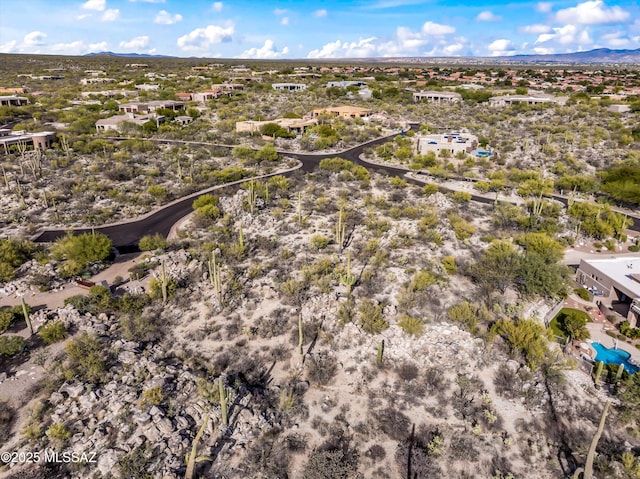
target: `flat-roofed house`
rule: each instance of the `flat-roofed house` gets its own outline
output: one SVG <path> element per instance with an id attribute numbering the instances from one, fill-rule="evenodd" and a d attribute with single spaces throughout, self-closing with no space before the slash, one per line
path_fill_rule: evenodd
<path id="1" fill-rule="evenodd" d="M 236 132 L 246 132 L 255 133 L 260 132 L 261 127 L 266 124 L 273 123 L 277 124 L 291 133 L 301 134 L 309 127 L 317 124 L 317 120 L 314 118 L 309 119 L 309 118 L 304 119 L 296 118 L 279 118 L 274 120 L 262 121 L 258 121 L 252 120 L 236 122 Z"/>
<path id="2" fill-rule="evenodd" d="M 28 98 L 12 95 L 7 96 L 0 96 L 0 106 L 20 106 L 27 105 L 29 102 Z"/>
<path id="3" fill-rule="evenodd" d="M 439 153 L 443 151 L 447 151 L 453 154 L 461 152 L 470 153 L 478 147 L 478 138 L 474 135 L 467 133 L 450 132 L 452 133 L 426 135 L 418 137 L 418 150 L 423 155 L 429 152 Z"/>
<path id="4" fill-rule="evenodd" d="M 584 287 L 594 295 L 603 304 L 609 306 L 614 302 L 629 303 L 629 309 L 627 319 L 634 328 L 637 324 L 640 317 L 640 257 L 613 257 L 609 259 L 582 259 L 576 273 L 576 282 Z"/>
<path id="5" fill-rule="evenodd" d="M 490 106 L 505 106 L 522 103 L 531 104 L 538 104 L 551 103 L 562 104 L 566 103 L 567 97 L 540 96 L 520 95 L 504 95 L 490 98 L 489 100 Z"/>
<path id="6" fill-rule="evenodd" d="M 318 109 L 313 109 L 313 116 L 317 117 L 322 114 L 326 114 L 343 118 L 347 119 L 352 118 L 364 118 L 369 116 L 372 114 L 372 110 L 365 108 L 353 106 L 337 106 L 339 107 L 334 107 Z"/>
<path id="7" fill-rule="evenodd" d="M 111 131 L 122 132 L 123 128 L 126 123 L 130 123 L 141 126 L 150 121 L 155 121 L 157 125 L 164 123 L 165 117 L 152 114 L 143 114 L 127 113 L 123 115 L 118 115 L 99 120 L 95 124 L 96 129 L 98 132 Z"/>
<path id="8" fill-rule="evenodd" d="M 288 83 L 273 83 L 272 88 L 277 91 L 301 91 L 306 90 L 307 86 L 306 84 Z"/>
<path id="9" fill-rule="evenodd" d="M 430 91 L 422 91 L 420 92 L 413 93 L 413 98 L 414 102 L 417 102 L 425 100 L 428 102 L 434 102 L 438 103 L 447 102 L 455 102 L 462 101 L 462 95 L 456 92 Z"/>
<path id="10" fill-rule="evenodd" d="M 9 129 L 0 129 L 0 145 L 2 145 L 5 153 L 9 154 L 9 147 L 16 144 L 23 143 L 30 145 L 35 149 L 39 149 L 44 150 L 50 148 L 56 139 L 56 133 L 47 131 L 39 132 L 27 133 L 23 131 L 13 131 Z"/>

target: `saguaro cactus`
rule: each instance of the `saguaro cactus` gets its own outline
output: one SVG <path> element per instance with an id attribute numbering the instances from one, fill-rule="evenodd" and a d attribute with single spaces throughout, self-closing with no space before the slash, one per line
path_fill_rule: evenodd
<path id="1" fill-rule="evenodd" d="M 304 359 L 303 346 L 303 327 L 302 314 L 299 314 L 298 321 L 298 337 L 299 335 L 298 344 L 298 353 L 300 358 L 300 362 L 302 363 Z"/>
<path id="2" fill-rule="evenodd" d="M 377 361 L 378 366 L 381 366 L 383 362 L 384 344 L 384 339 L 378 344 Z"/>
<path id="3" fill-rule="evenodd" d="M 194 439 L 192 445 L 191 453 L 186 457 L 186 463 L 187 465 L 185 475 L 185 479 L 193 479 L 194 474 L 195 470 L 195 464 L 199 462 L 206 461 L 210 461 L 213 459 L 208 456 L 197 456 L 197 451 L 198 445 L 203 435 L 205 430 L 208 423 L 208 417 L 205 417 L 205 419 Z"/>
<path id="4" fill-rule="evenodd" d="M 32 323 L 31 323 L 27 306 L 24 300 L 24 298 L 21 298 L 21 301 L 22 309 L 26 324 L 29 329 L 31 335 L 35 334 L 33 328 Z"/>
<path id="5" fill-rule="evenodd" d="M 167 278 L 164 261 L 162 264 L 161 286 L 161 290 L 162 294 L 163 302 L 166 303 L 168 299 Z"/>
<path id="6" fill-rule="evenodd" d="M 340 275 L 339 279 L 342 284 L 346 286 L 347 290 L 347 295 L 351 295 L 352 286 L 356 284 L 357 278 L 355 275 L 351 274 L 350 261 L 350 252 L 348 252 L 347 257 L 347 269 L 346 273 Z"/>
<path id="7" fill-rule="evenodd" d="M 603 431 L 610 403 L 611 402 L 607 401 L 604 408 L 597 431 L 593 438 L 588 452 L 584 470 L 583 479 L 593 479 L 593 464 L 595 456 L 597 445 Z"/>
<path id="8" fill-rule="evenodd" d="M 338 244 L 339 251 L 342 251 L 344 245 L 346 225 L 345 227 L 345 216 L 344 207 L 341 206 L 338 215 L 336 225 L 336 234 L 335 239 L 337 246 Z"/>
<path id="9" fill-rule="evenodd" d="M 248 197 L 248 202 L 250 213 L 252 214 L 254 213 L 255 203 L 256 205 L 257 194 L 254 180 L 253 180 L 249 182 Z"/>
<path id="10" fill-rule="evenodd" d="M 599 361 L 597 365 L 597 366 L 594 379 L 595 384 L 598 385 L 602 371 L 603 371 L 604 364 L 603 361 Z"/>
<path id="11" fill-rule="evenodd" d="M 297 212 L 298 224 L 301 225 L 302 225 L 302 193 L 300 192 L 298 192 L 298 197 Z"/>
<path id="12" fill-rule="evenodd" d="M 222 304 L 222 300 L 223 298 L 222 293 L 221 272 L 216 260 L 215 252 L 212 251 L 208 266 L 209 266 L 209 275 L 211 284 L 214 290 L 218 297 L 219 303 Z"/>
<path id="13" fill-rule="evenodd" d="M 221 409 L 221 418 L 223 425 L 228 426 L 228 419 L 227 404 L 228 398 L 226 389 L 224 385 L 222 377 L 218 379 L 219 390 L 219 394 Z"/>

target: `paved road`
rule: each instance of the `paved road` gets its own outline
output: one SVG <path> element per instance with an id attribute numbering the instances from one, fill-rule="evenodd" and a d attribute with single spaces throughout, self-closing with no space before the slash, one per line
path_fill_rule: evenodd
<path id="1" fill-rule="evenodd" d="M 94 227 L 94 231 L 103 233 L 110 237 L 116 247 L 123 251 L 135 248 L 140 238 L 145 235 L 159 233 L 166 237 L 175 223 L 193 211 L 192 204 L 194 199 L 206 193 L 234 187 L 252 179 L 248 178 L 240 181 L 207 189 L 179 199 L 141 217 L 117 223 Z M 310 172 L 316 169 L 322 159 L 333 157 L 340 157 L 354 162 L 371 170 L 386 174 L 403 176 L 410 171 L 406 168 L 374 164 L 359 159 L 365 149 L 384 143 L 394 138 L 400 132 L 395 132 L 389 135 L 358 145 L 352 148 L 341 152 L 318 154 L 278 151 L 281 155 L 294 158 L 302 163 L 295 168 L 266 175 L 260 178 L 281 174 L 286 176 L 291 175 L 299 169 L 306 172 Z M 46 230 L 35 235 L 32 239 L 37 242 L 51 242 L 65 234 L 67 230 Z M 151 141 L 160 143 L 189 144 L 223 148 L 232 148 L 238 145 L 209 144 L 205 142 L 155 139 Z M 471 192 L 471 200 L 491 205 L 496 199 Z M 424 184 L 428 180 L 412 176 L 406 176 L 407 181 L 419 185 Z M 629 215 L 634 221 L 633 229 L 640 231 L 640 216 Z M 90 232 L 91 228 L 73 228 L 74 233 Z M 457 190 L 439 185 L 440 191 L 451 192 Z M 567 198 L 554 194 L 554 198 L 566 204 Z M 415 123 L 410 125 L 412 129 L 417 129 L 419 125 Z M 129 138 L 111 138 L 117 140 Z"/>
<path id="2" fill-rule="evenodd" d="M 145 235 L 159 233 L 166 237 L 175 223 L 193 211 L 192 204 L 197 197 L 213 191 L 221 191 L 251 180 L 247 178 L 242 180 L 206 189 L 176 200 L 145 215 L 134 219 L 92 228 L 76 228 L 71 230 L 75 233 L 81 233 L 93 231 L 105 234 L 111 238 L 115 246 L 122 251 L 134 250 L 140 238 Z M 388 141 L 396 136 L 398 132 L 359 145 L 343 152 L 319 154 L 298 153 L 283 151 L 278 152 L 284 156 L 295 158 L 301 162 L 296 167 L 277 171 L 270 174 L 253 178 L 264 178 L 280 174 L 287 176 L 292 174 L 299 169 L 308 172 L 315 170 L 323 158 L 340 157 L 353 160 L 367 167 L 366 163 L 361 162 L 358 158 L 365 148 L 377 145 Z M 57 229 L 41 231 L 31 239 L 37 242 L 51 242 L 64 235 L 69 230 Z M 236 145 L 224 145 L 176 140 L 154 140 L 160 143 L 175 143 L 192 144 L 224 148 L 232 148 Z M 397 170 L 393 168 L 385 168 L 389 170 Z M 116 139 L 129 139 L 127 138 L 112 138 Z"/>

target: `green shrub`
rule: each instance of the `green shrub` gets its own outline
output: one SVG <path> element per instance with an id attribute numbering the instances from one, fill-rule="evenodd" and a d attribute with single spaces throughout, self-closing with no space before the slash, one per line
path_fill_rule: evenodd
<path id="1" fill-rule="evenodd" d="M 455 202 L 461 204 L 466 203 L 470 201 L 472 196 L 467 192 L 457 191 L 453 193 L 452 197 Z"/>
<path id="2" fill-rule="evenodd" d="M 636 252 L 640 251 L 640 245 L 632 245 L 627 249 L 631 252 Z"/>
<path id="3" fill-rule="evenodd" d="M 66 380 L 78 379 L 85 382 L 97 384 L 107 381 L 107 373 L 109 365 L 108 352 L 103 346 L 95 337 L 84 332 L 71 340 L 66 346 L 66 350 L 68 358 L 67 368 L 63 372 L 63 378 Z"/>
<path id="4" fill-rule="evenodd" d="M 409 291 L 419 292 L 423 291 L 427 288 L 432 285 L 436 282 L 436 278 L 433 273 L 427 270 L 421 270 L 414 275 L 409 285 Z"/>
<path id="5" fill-rule="evenodd" d="M 71 433 L 63 423 L 53 423 L 47 430 L 47 436 L 56 441 L 61 442 L 65 441 L 71 437 Z"/>
<path id="6" fill-rule="evenodd" d="M 24 338 L 20 336 L 0 336 L 0 356 L 6 356 L 10 357 L 15 355 L 23 351 L 26 346 L 26 342 Z"/>
<path id="7" fill-rule="evenodd" d="M 66 335 L 66 329 L 63 323 L 59 321 L 55 321 L 46 324 L 39 329 L 37 335 L 42 339 L 44 343 L 48 345 L 65 339 Z"/>
<path id="8" fill-rule="evenodd" d="M 162 387 L 156 386 L 148 389 L 144 390 L 141 397 L 140 402 L 141 407 L 152 406 L 156 406 L 160 405 L 164 401 L 164 397 Z"/>
<path id="9" fill-rule="evenodd" d="M 26 241 L 21 241 L 11 238 L 4 240 L 0 240 L 0 281 L 11 281 L 15 276 L 15 269 L 30 258 L 34 249 L 33 243 Z"/>
<path id="10" fill-rule="evenodd" d="M 382 306 L 374 303 L 371 299 L 365 298 L 358 308 L 358 324 L 367 334 L 379 334 L 388 328 L 388 323 L 384 318 Z"/>
<path id="11" fill-rule="evenodd" d="M 14 313 L 11 308 L 2 308 L 0 311 L 0 333 L 1 333 L 8 329 L 14 321 L 15 317 Z"/>
<path id="12" fill-rule="evenodd" d="M 424 332 L 425 324 L 423 320 L 419 318 L 412 317 L 405 314 L 400 319 L 398 322 L 398 326 L 403 330 L 405 334 L 417 337 L 421 336 Z"/>
<path id="13" fill-rule="evenodd" d="M 322 234 L 318 233 L 318 234 L 313 235 L 310 240 L 310 245 L 314 250 L 318 250 L 318 251 L 325 248 L 329 243 L 330 242 L 330 238 Z"/>
<path id="14" fill-rule="evenodd" d="M 430 196 L 438 192 L 439 191 L 439 187 L 435 184 L 426 184 L 422 189 L 422 190 L 425 195 L 426 196 Z"/>
<path id="15" fill-rule="evenodd" d="M 575 294 L 585 301 L 590 301 L 591 299 L 588 291 L 584 288 L 578 288 L 574 289 Z"/>
<path id="16" fill-rule="evenodd" d="M 157 233 L 153 235 L 146 235 L 141 238 L 139 242 L 139 249 L 142 251 L 146 251 L 165 250 L 169 244 L 166 239 L 161 233 Z"/>
<path id="17" fill-rule="evenodd" d="M 458 267 L 457 266 L 456 261 L 454 256 L 447 256 L 443 258 L 442 263 L 443 267 L 448 274 L 453 275 L 457 274 Z"/>
<path id="18" fill-rule="evenodd" d="M 89 266 L 92 262 L 105 260 L 109 256 L 113 244 L 110 238 L 103 234 L 99 233 L 85 233 L 74 236 L 71 232 L 66 235 L 58 239 L 51 248 L 51 254 L 54 260 L 63 261 L 60 272 L 63 277 L 70 277 L 78 274 Z"/>

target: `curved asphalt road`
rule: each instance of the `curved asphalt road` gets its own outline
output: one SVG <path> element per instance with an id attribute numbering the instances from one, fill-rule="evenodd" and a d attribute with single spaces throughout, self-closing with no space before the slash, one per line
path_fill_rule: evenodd
<path id="1" fill-rule="evenodd" d="M 121 252 L 136 248 L 138 242 L 142 236 L 159 233 L 166 237 L 174 223 L 193 211 L 192 204 L 197 197 L 212 191 L 219 191 L 234 187 L 252 179 L 248 178 L 238 181 L 202 190 L 191 195 L 178 199 L 143 216 L 135 219 L 89 228 L 57 229 L 45 230 L 35 235 L 32 240 L 36 242 L 51 242 L 71 231 L 76 234 L 94 231 L 107 235 Z M 315 170 L 323 158 L 339 157 L 353 161 L 368 168 L 372 166 L 358 160 L 365 148 L 385 143 L 399 134 L 395 133 L 359 145 L 343 152 L 326 154 L 307 154 L 278 151 L 281 155 L 291 157 L 300 161 L 299 165 L 288 170 L 275 172 L 257 178 L 263 178 L 280 174 L 286 176 L 292 175 L 297 170 L 308 172 Z M 201 142 L 193 142 L 174 140 L 156 140 L 161 143 L 174 143 L 199 144 L 206 146 L 233 148 L 233 145 L 217 145 Z M 390 167 L 381 168 L 390 173 L 404 174 L 401 169 Z"/>
<path id="2" fill-rule="evenodd" d="M 96 231 L 105 234 L 111 238 L 115 246 L 122 251 L 135 248 L 141 237 L 150 234 L 159 233 L 166 237 L 174 223 L 193 211 L 192 204 L 195 199 L 203 194 L 213 191 L 219 191 L 234 187 L 252 179 L 248 178 L 239 181 L 203 190 L 174 201 L 141 217 L 131 220 L 90 228 L 82 228 L 67 230 L 46 230 L 34 236 L 32 240 L 38 242 L 51 242 L 70 231 L 76 234 L 85 232 Z M 359 145 L 350 149 L 338 153 L 320 154 L 296 153 L 285 151 L 278 151 L 281 155 L 295 158 L 302 163 L 296 167 L 288 170 L 261 176 L 263 178 L 279 174 L 289 176 L 299 169 L 306 172 L 310 172 L 316 169 L 323 158 L 339 157 L 363 166 L 370 170 L 386 174 L 403 176 L 410 170 L 403 168 L 384 165 L 373 165 L 360 159 L 363 149 L 385 143 L 399 134 L 395 133 Z M 175 140 L 154 140 L 160 143 L 180 143 L 229 148 L 233 148 L 233 145 L 217 145 L 201 142 L 194 142 Z M 493 199 L 471 194 L 472 200 L 488 204 L 493 203 Z M 633 230 L 640 231 L 640 215 L 626 214 L 634 220 Z M 414 184 L 421 185 L 428 182 L 405 176 L 406 180 Z M 567 205 L 568 198 L 560 195 L 552 195 L 555 199 Z M 440 191 L 451 192 L 455 191 L 441 186 Z M 411 128 L 416 130 L 419 125 L 415 123 L 410 123 Z"/>

